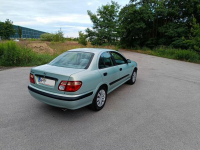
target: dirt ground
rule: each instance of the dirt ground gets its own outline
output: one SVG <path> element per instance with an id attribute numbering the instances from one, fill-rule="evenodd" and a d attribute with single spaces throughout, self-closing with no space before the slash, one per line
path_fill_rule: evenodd
<path id="1" fill-rule="evenodd" d="M 47 43 L 31 43 L 26 46 L 32 49 L 32 50 L 38 53 L 47 53 L 53 55 L 54 54 L 54 50 L 47 45 Z"/>

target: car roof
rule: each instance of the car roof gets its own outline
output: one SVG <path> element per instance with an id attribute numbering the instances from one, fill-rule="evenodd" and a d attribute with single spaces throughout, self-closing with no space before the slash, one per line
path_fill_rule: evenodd
<path id="1" fill-rule="evenodd" d="M 114 50 L 109 49 L 95 48 L 76 48 L 78 49 L 73 49 L 68 51 L 78 51 L 87 52 L 91 52 L 96 54 L 106 51 L 104 52 L 109 51 L 116 51 Z"/>

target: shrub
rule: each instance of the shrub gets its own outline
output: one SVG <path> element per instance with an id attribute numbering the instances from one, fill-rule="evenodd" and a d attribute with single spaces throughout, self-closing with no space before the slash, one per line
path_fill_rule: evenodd
<path id="1" fill-rule="evenodd" d="M 43 41 L 53 41 L 54 39 L 54 34 L 46 33 L 42 34 L 41 33 L 40 39 Z"/>
<path id="2" fill-rule="evenodd" d="M 65 42 L 64 34 L 63 33 L 61 29 L 59 31 L 54 34 L 54 36 L 53 41 L 56 42 Z"/>
<path id="3" fill-rule="evenodd" d="M 52 42 L 50 41 L 59 42 L 65 42 L 65 40 L 63 32 L 62 33 L 61 28 L 59 31 L 54 34 L 49 33 L 45 33 L 40 36 L 40 39 L 43 41 L 49 41 Z"/>
<path id="4" fill-rule="evenodd" d="M 87 44 L 87 39 L 86 41 L 87 36 L 83 33 L 80 31 L 79 34 L 79 38 L 78 43 L 86 46 Z"/>

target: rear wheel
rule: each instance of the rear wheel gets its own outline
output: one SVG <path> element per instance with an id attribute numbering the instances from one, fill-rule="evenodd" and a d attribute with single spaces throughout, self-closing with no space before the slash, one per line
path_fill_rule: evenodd
<path id="1" fill-rule="evenodd" d="M 137 74 L 137 70 L 135 69 L 132 74 L 130 80 L 127 82 L 131 85 L 134 84 L 136 81 Z"/>
<path id="2" fill-rule="evenodd" d="M 106 102 L 107 96 L 107 92 L 105 87 L 100 87 L 95 96 L 93 100 L 93 102 L 90 106 L 91 109 L 97 111 L 101 110 L 104 106 Z"/>

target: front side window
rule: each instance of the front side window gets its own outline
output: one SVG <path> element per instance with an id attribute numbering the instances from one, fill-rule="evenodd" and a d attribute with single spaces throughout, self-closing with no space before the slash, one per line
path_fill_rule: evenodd
<path id="1" fill-rule="evenodd" d="M 101 69 L 113 66 L 113 64 L 110 53 L 106 52 L 102 53 L 104 54 L 101 54 L 99 61 L 99 69 Z"/>
<path id="2" fill-rule="evenodd" d="M 113 57 L 117 65 L 125 64 L 126 63 L 126 59 L 124 57 L 117 53 L 113 52 L 111 52 L 111 54 Z"/>
<path id="3" fill-rule="evenodd" d="M 86 69 L 89 65 L 94 54 L 93 53 L 85 52 L 67 52 L 59 56 L 49 63 L 49 65 L 61 67 L 71 68 L 78 69 Z"/>

